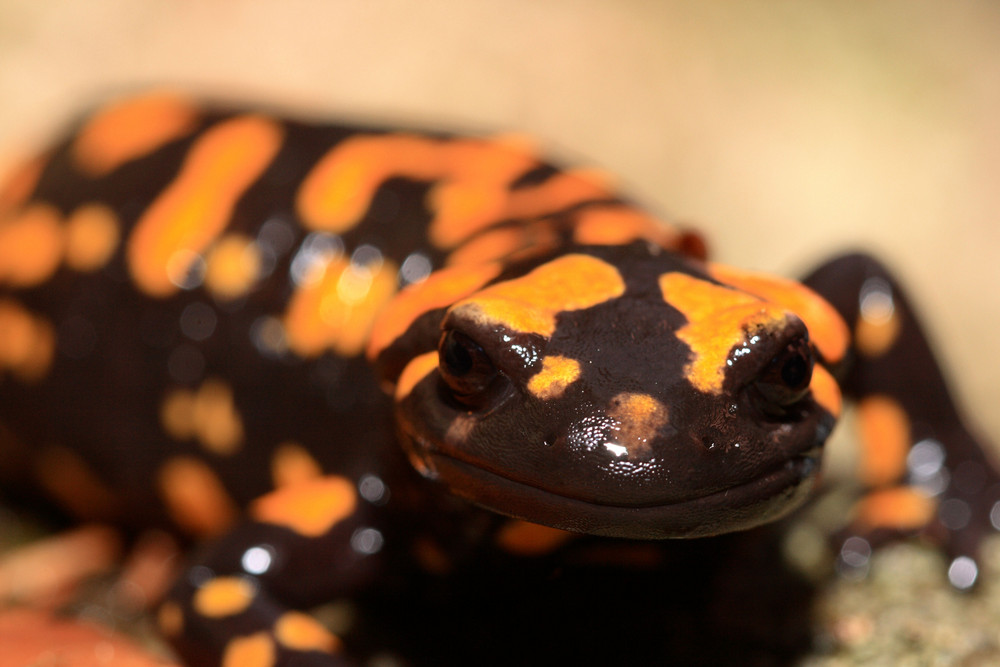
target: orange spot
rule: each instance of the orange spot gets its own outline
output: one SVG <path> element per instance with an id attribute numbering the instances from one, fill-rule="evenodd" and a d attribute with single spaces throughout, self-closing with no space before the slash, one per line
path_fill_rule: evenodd
<path id="1" fill-rule="evenodd" d="M 373 360 L 386 348 L 406 332 L 416 319 L 427 312 L 448 306 L 478 289 L 498 275 L 502 267 L 495 262 L 486 265 L 448 268 L 434 273 L 421 283 L 409 286 L 392 299 L 374 323 L 367 352 L 368 358 Z"/>
<path id="2" fill-rule="evenodd" d="M 619 245 L 642 239 L 651 241 L 665 248 L 677 249 L 681 234 L 676 228 L 655 219 L 643 212 L 622 204 L 601 206 L 591 206 L 581 210 L 576 215 L 576 221 L 573 228 L 574 241 L 581 244 L 604 245 Z"/>
<path id="3" fill-rule="evenodd" d="M 397 402 L 402 400 L 408 396 L 416 385 L 425 377 L 438 368 L 438 354 L 435 350 L 413 358 L 404 368 L 397 382 L 395 393 L 395 398 Z"/>
<path id="4" fill-rule="evenodd" d="M 858 403 L 859 432 L 862 446 L 862 453 L 859 476 L 862 482 L 869 486 L 879 486 L 894 482 L 902 477 L 906 468 L 906 458 L 911 442 L 909 421 L 904 410 L 895 400 L 886 396 L 877 395 L 866 397 Z"/>
<path id="5" fill-rule="evenodd" d="M 520 520 L 511 520 L 504 524 L 497 534 L 496 539 L 498 546 L 510 553 L 520 556 L 541 556 L 552 552 L 573 538 L 573 534 L 566 531 Z"/>
<path id="6" fill-rule="evenodd" d="M 900 319 L 891 303 L 887 307 L 871 306 L 862 309 L 855 326 L 854 344 L 859 353 L 868 358 L 874 358 L 882 355 L 892 348 L 899 336 L 901 329 Z"/>
<path id="7" fill-rule="evenodd" d="M 35 204 L 15 215 L 0 221 L 0 282 L 19 287 L 33 286 L 45 281 L 55 272 L 63 256 L 64 244 L 60 214 L 54 207 L 43 204 Z"/>
<path id="8" fill-rule="evenodd" d="M 89 464 L 78 454 L 69 448 L 60 446 L 48 446 L 39 453 L 36 465 L 39 481 L 49 495 L 71 514 L 82 519 L 92 520 L 113 518 L 119 515 L 120 502 L 113 492 L 100 478 Z"/>
<path id="9" fill-rule="evenodd" d="M 256 586 L 246 578 L 231 576 L 213 578 L 201 586 L 195 593 L 192 600 L 192 605 L 195 611 L 201 615 L 213 618 L 219 618 L 244 612 L 252 603 L 256 594 Z"/>
<path id="10" fill-rule="evenodd" d="M 906 486 L 874 491 L 866 495 L 856 506 L 856 521 L 864 528 L 882 528 L 900 531 L 915 530 L 927 525 L 931 521 L 936 510 L 935 501 L 919 491 Z"/>
<path id="11" fill-rule="evenodd" d="M 529 379 L 527 386 L 528 390 L 537 397 L 544 400 L 557 398 L 563 394 L 568 386 L 579 378 L 581 370 L 580 365 L 577 360 L 557 355 L 543 357 L 541 370 Z"/>
<path id="12" fill-rule="evenodd" d="M 157 615 L 157 626 L 160 632 L 166 637 L 180 637 L 184 628 L 184 616 L 181 607 L 176 603 L 172 601 L 167 601 L 162 604 L 159 609 Z"/>
<path id="13" fill-rule="evenodd" d="M 195 458 L 182 456 L 167 461 L 160 470 L 157 477 L 157 485 L 171 518 L 184 530 L 200 538 L 218 535 L 232 525 L 237 516 L 236 506 L 227 493 L 223 484 L 207 464 Z"/>
<path id="14" fill-rule="evenodd" d="M 310 480 L 316 479 L 322 476 L 322 470 L 319 464 L 303 446 L 295 442 L 286 442 L 279 445 L 274 452 L 271 461 L 271 473 L 274 485 L 277 488 L 302 484 Z"/>
<path id="15" fill-rule="evenodd" d="M 184 441 L 195 436 L 206 450 L 218 455 L 227 456 L 237 452 L 243 442 L 244 432 L 242 421 L 236 408 L 231 388 L 221 380 L 209 379 L 195 392 L 183 389 L 175 390 L 166 396 L 161 407 L 161 422 L 165 430 L 176 439 Z"/>
<path id="16" fill-rule="evenodd" d="M 250 509 L 251 515 L 258 521 L 285 526 L 305 536 L 316 537 L 324 534 L 353 512 L 356 506 L 357 498 L 354 486 L 346 477 L 328 476 L 281 488 L 255 500 Z"/>
<path id="17" fill-rule="evenodd" d="M 75 270 L 84 272 L 97 270 L 105 265 L 118 246 L 120 239 L 120 230 L 118 218 L 109 207 L 99 204 L 87 204 L 76 209 L 68 219 L 65 231 L 66 240 L 65 257 L 66 265 Z"/>
<path id="18" fill-rule="evenodd" d="M 152 296 L 167 296 L 176 291 L 179 275 L 185 275 L 191 263 L 223 231 L 239 198 L 267 167 L 279 148 L 282 138 L 282 128 L 274 121 L 260 116 L 243 116 L 222 122 L 206 132 L 191 149 L 178 176 L 150 206 L 138 221 L 127 248 L 129 267 L 138 286 Z M 178 267 L 176 257 L 188 257 Z"/>
<path id="19" fill-rule="evenodd" d="M 274 634 L 279 643 L 292 650 L 305 651 L 319 651 L 331 653 L 341 648 L 339 639 L 322 626 L 312 617 L 301 612 L 289 611 L 281 615 L 275 624 Z"/>
<path id="20" fill-rule="evenodd" d="M 836 418 L 840 415 L 842 408 L 842 396 L 839 385 L 830 373 L 823 367 L 817 364 L 814 368 L 810 387 L 814 400 Z"/>
<path id="21" fill-rule="evenodd" d="M 48 160 L 48 155 L 41 155 L 24 162 L 12 172 L 0 190 L 0 218 L 4 217 L 6 213 L 26 202 L 29 197 L 35 189 Z"/>
<path id="22" fill-rule="evenodd" d="M 556 316 L 562 312 L 588 308 L 623 294 L 625 289 L 624 281 L 614 266 L 592 256 L 580 254 L 568 254 L 541 265 L 522 277 L 494 284 L 455 304 L 451 312 L 521 332 L 538 334 L 547 337 L 554 331 Z"/>
<path id="23" fill-rule="evenodd" d="M 0 370 L 8 369 L 23 381 L 34 382 L 42 379 L 48 372 L 53 360 L 56 340 L 52 325 L 43 318 L 35 316 L 14 301 L 0 298 Z"/>
<path id="24" fill-rule="evenodd" d="M 261 259 L 258 246 L 254 241 L 240 234 L 227 234 L 209 251 L 206 261 L 205 287 L 218 299 L 231 300 L 245 295 L 251 289 L 258 277 L 261 266 Z"/>
<path id="25" fill-rule="evenodd" d="M 821 297 L 807 287 L 796 282 L 760 273 L 750 272 L 719 264 L 710 264 L 709 273 L 719 281 L 781 306 L 795 313 L 807 325 L 811 341 L 827 364 L 835 364 L 843 358 L 850 340 L 848 328 L 838 313 Z"/>
<path id="26" fill-rule="evenodd" d="M 353 136 L 336 146 L 320 160 L 305 180 L 297 196 L 297 211 L 309 229 L 341 233 L 356 225 L 368 209 L 378 187 L 394 176 L 438 183 L 430 195 L 429 206 L 434 214 L 429 234 L 434 244 L 443 248 L 453 247 L 491 222 L 500 219 L 507 201 L 509 183 L 538 163 L 520 141 L 501 138 L 491 141 L 474 139 L 444 140 L 408 134 Z"/>
<path id="27" fill-rule="evenodd" d="M 666 406 L 648 394 L 636 393 L 623 393 L 614 397 L 612 404 L 607 413 L 609 417 L 617 421 L 619 434 L 615 439 L 617 444 L 626 447 L 630 453 L 635 453 L 636 449 L 644 450 L 649 448 L 649 443 L 668 422 L 668 412 Z"/>
<path id="28" fill-rule="evenodd" d="M 749 294 L 713 284 L 683 273 L 671 272 L 661 275 L 659 282 L 665 301 L 680 311 L 689 322 L 677 331 L 677 336 L 691 348 L 694 357 L 686 366 L 685 373 L 694 387 L 706 393 L 720 393 L 730 353 L 734 346 L 745 341 L 749 333 L 760 327 L 775 328 L 789 316 L 786 312 Z"/>
<path id="29" fill-rule="evenodd" d="M 260 632 L 252 635 L 234 638 L 228 643 L 223 652 L 221 667 L 275 667 L 276 649 L 273 639 L 265 632 Z"/>
<path id="30" fill-rule="evenodd" d="M 284 316 L 283 322 L 289 348 L 300 357 L 315 357 L 330 348 L 341 356 L 353 356 L 362 353 L 378 314 L 396 292 L 398 268 L 392 263 L 387 261 L 368 266 L 355 264 L 343 258 L 335 258 L 325 264 L 318 265 L 293 295 Z"/>
<path id="31" fill-rule="evenodd" d="M 103 176 L 126 162 L 146 155 L 172 140 L 182 137 L 192 131 L 198 116 L 198 109 L 188 100 L 170 93 L 155 93 L 125 100 L 109 106 L 92 117 L 80 131 L 72 147 L 73 155 L 80 168 L 92 176 Z"/>

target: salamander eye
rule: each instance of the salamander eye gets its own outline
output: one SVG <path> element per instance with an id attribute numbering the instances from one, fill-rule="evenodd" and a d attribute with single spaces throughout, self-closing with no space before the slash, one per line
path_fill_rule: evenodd
<path id="1" fill-rule="evenodd" d="M 802 400 L 809 390 L 814 362 L 814 358 L 806 337 L 798 335 L 776 354 L 755 380 L 755 385 L 763 396 L 769 403 L 782 407 L 790 406 Z"/>
<path id="2" fill-rule="evenodd" d="M 476 407 L 482 403 L 488 391 L 494 383 L 499 373 L 496 367 L 481 346 L 468 336 L 454 330 L 448 330 L 442 335 L 439 345 L 439 370 L 444 381 L 450 389 L 455 399 L 467 407 Z"/>

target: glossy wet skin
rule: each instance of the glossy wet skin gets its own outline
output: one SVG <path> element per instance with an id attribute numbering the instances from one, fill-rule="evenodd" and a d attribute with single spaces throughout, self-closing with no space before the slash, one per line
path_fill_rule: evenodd
<path id="1" fill-rule="evenodd" d="M 782 307 L 717 284 L 700 263 L 638 243 L 620 247 L 589 247 L 513 269 L 479 291 L 436 313 L 440 327 L 415 326 L 409 336 L 435 339 L 436 349 L 415 356 L 403 371 L 397 392 L 397 415 L 412 461 L 424 474 L 448 484 L 454 492 L 500 512 L 557 527 L 599 534 L 641 538 L 717 534 L 769 521 L 792 509 L 807 494 L 816 473 L 820 449 L 834 422 L 832 412 L 814 398 L 810 382 L 823 383 L 828 377 L 821 368 L 813 375 L 813 353 L 803 321 Z M 668 285 L 674 280 L 695 281 L 709 290 L 725 290 L 723 297 L 681 309 L 668 302 Z M 700 321 L 711 323 L 714 333 L 710 342 L 690 337 Z M 586 284 L 588 299 L 581 301 L 574 286 Z M 711 352 L 720 345 L 728 346 L 717 360 Z M 534 293 L 544 294 L 544 304 L 534 301 Z"/>

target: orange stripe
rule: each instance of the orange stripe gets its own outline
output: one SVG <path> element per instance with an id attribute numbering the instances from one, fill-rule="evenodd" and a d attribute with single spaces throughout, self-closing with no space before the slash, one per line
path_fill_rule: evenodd
<path id="1" fill-rule="evenodd" d="M 906 458 L 911 444 L 909 419 L 900 404 L 888 396 L 877 395 L 864 398 L 858 405 L 859 431 L 863 449 L 859 477 L 868 486 L 878 486 L 893 482 L 901 478 L 906 468 Z"/>
<path id="2" fill-rule="evenodd" d="M 931 522 L 936 508 L 936 502 L 923 493 L 910 487 L 896 487 L 870 493 L 860 500 L 856 508 L 856 520 L 861 526 L 873 529 L 886 529 L 902 531 L 919 529 Z"/>
<path id="3" fill-rule="evenodd" d="M 807 287 L 796 282 L 765 274 L 740 270 L 726 265 L 710 264 L 709 269 L 712 276 L 722 282 L 781 306 L 797 314 L 807 326 L 811 340 L 827 364 L 835 364 L 843 358 L 850 340 L 849 330 L 836 310 L 821 297 Z"/>
<path id="4" fill-rule="evenodd" d="M 48 155 L 40 155 L 21 164 L 9 175 L 0 191 L 0 219 L 9 211 L 24 203 L 34 190 L 48 161 Z"/>
<path id="5" fill-rule="evenodd" d="M 677 330 L 677 336 L 691 348 L 694 356 L 685 369 L 688 379 L 697 390 L 709 393 L 721 393 L 729 355 L 733 347 L 747 339 L 747 332 L 759 326 L 773 327 L 789 316 L 785 311 L 750 294 L 714 284 L 682 273 L 671 272 L 661 275 L 659 282 L 665 301 L 686 316 L 688 323 Z"/>
<path id="6" fill-rule="evenodd" d="M 325 265 L 317 267 L 314 275 L 307 277 L 306 283 L 298 288 L 290 300 L 283 321 L 289 348 L 300 357 L 314 357 L 331 348 L 340 356 L 355 356 L 363 351 L 376 318 L 382 308 L 396 292 L 398 270 L 394 263 L 385 260 L 379 265 L 357 265 L 343 258 L 337 258 Z"/>
<path id="7" fill-rule="evenodd" d="M 133 277 L 139 287 L 153 296 L 168 296 L 178 289 L 174 281 L 190 267 L 190 260 L 180 267 L 171 268 L 171 260 L 182 255 L 193 257 L 204 252 L 216 237 L 224 231 L 238 199 L 266 168 L 280 147 L 283 130 L 277 122 L 260 116 L 243 116 L 223 122 L 205 133 L 192 148 L 177 178 L 150 206 L 140 219 L 129 242 L 127 258 Z"/>
<path id="8" fill-rule="evenodd" d="M 434 273 L 423 282 L 408 287 L 398 294 L 387 306 L 375 322 L 367 350 L 368 358 L 373 360 L 407 330 L 420 316 L 437 308 L 445 307 L 473 292 L 498 275 L 502 267 L 497 262 L 478 266 L 468 266 L 448 268 Z"/>
<path id="9" fill-rule="evenodd" d="M 192 131 L 198 116 L 198 109 L 190 100 L 168 93 L 159 92 L 122 101 L 107 107 L 90 119 L 78 134 L 71 149 L 74 158 L 81 169 L 92 176 L 100 176 L 108 173 L 126 162 L 150 153 L 170 141 L 185 135 Z"/>
<path id="10" fill-rule="evenodd" d="M 525 333 L 536 333 L 547 338 L 555 331 L 556 316 L 561 312 L 588 308 L 624 294 L 625 284 L 616 267 L 598 258 L 581 254 L 569 254 L 540 265 L 524 276 L 492 285 L 455 304 L 452 311 Z"/>
<path id="11" fill-rule="evenodd" d="M 435 214 L 429 232 L 432 242 L 439 247 L 451 248 L 500 216 L 507 204 L 509 183 L 538 163 L 521 141 L 502 138 L 491 140 L 443 140 L 408 134 L 353 136 L 335 147 L 319 161 L 304 181 L 296 200 L 297 211 L 308 229 L 343 233 L 360 222 L 379 187 L 390 178 L 403 177 L 437 184 L 430 194 L 428 205 Z"/>

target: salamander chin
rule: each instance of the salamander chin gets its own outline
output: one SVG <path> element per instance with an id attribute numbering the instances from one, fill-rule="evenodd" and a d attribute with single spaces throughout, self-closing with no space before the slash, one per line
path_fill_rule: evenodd
<path id="1" fill-rule="evenodd" d="M 775 469 L 746 482 L 681 501 L 636 505 L 604 504 L 567 496 L 517 481 L 441 452 L 428 454 L 436 478 L 458 495 L 498 513 L 570 531 L 604 536 L 638 539 L 695 538 L 743 530 L 778 519 L 799 506 L 808 496 L 818 472 L 821 448 L 817 447 L 787 460 Z"/>

